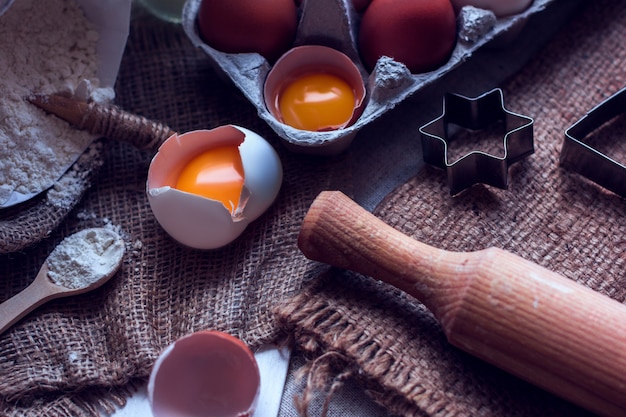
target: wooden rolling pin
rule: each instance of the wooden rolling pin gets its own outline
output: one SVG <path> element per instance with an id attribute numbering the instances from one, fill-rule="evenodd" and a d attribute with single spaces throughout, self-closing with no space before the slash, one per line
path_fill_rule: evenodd
<path id="1" fill-rule="evenodd" d="M 602 416 L 626 416 L 626 306 L 573 281 L 496 247 L 469 253 L 451 252 L 431 247 L 399 232 L 359 206 L 342 193 L 328 191 L 320 194 L 313 203 L 303 222 L 298 240 L 299 247 L 307 258 L 358 272 L 384 281 L 408 293 L 424 303 L 438 319 L 450 343 L 467 352 L 540 387 Z"/>

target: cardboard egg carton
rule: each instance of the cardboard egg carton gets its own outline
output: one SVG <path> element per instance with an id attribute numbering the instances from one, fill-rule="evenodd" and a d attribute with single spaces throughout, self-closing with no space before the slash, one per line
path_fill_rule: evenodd
<path id="1" fill-rule="evenodd" d="M 353 125 L 339 130 L 323 132 L 314 132 L 297 129 L 279 122 L 266 108 L 263 95 L 264 81 L 272 67 L 265 58 L 255 53 L 228 54 L 218 51 L 204 43 L 199 34 L 196 23 L 196 17 L 202 0 L 187 0 L 183 13 L 183 25 L 185 32 L 193 44 L 205 52 L 217 70 L 233 82 L 256 108 L 260 117 L 284 140 L 286 146 L 294 152 L 327 155 L 336 154 L 348 148 L 358 131 L 403 101 L 439 79 L 445 74 L 463 63 L 476 51 L 491 41 L 504 35 L 513 32 L 533 15 L 545 9 L 553 0 L 534 0 L 531 6 L 522 13 L 497 19 L 491 12 L 470 7 L 463 8 L 457 18 L 457 43 L 448 61 L 434 71 L 414 75 L 402 64 L 386 57 L 381 58 L 372 72 L 368 72 L 361 61 L 357 45 L 357 37 L 360 14 L 355 11 L 350 0 L 305 0 L 301 7 L 297 35 L 293 46 L 317 44 L 336 48 L 353 60 L 362 74 L 367 90 L 367 103 L 361 116 Z"/>

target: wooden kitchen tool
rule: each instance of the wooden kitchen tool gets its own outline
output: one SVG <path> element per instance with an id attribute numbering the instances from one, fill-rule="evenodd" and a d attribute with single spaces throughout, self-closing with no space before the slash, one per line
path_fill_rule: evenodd
<path id="1" fill-rule="evenodd" d="M 113 277 L 122 264 L 125 247 L 122 238 L 112 230 L 100 228 L 82 230 L 62 241 L 42 265 L 33 282 L 18 294 L 0 304 L 0 335 L 28 314 L 40 306 L 54 299 L 81 294 L 96 289 Z M 102 239 L 104 243 L 90 243 L 94 246 L 93 251 L 87 251 L 94 257 L 81 260 L 73 259 L 67 253 L 59 256 L 57 262 L 63 263 L 63 269 L 56 268 L 58 273 L 69 274 L 72 267 L 78 266 L 81 278 L 75 285 L 67 286 L 64 280 L 55 283 L 50 277 L 50 262 L 56 251 L 65 249 L 79 239 L 92 242 L 97 231 L 109 240 Z M 84 281 L 85 268 L 88 263 L 92 263 L 91 276 L 88 280 Z M 78 249 L 74 249 L 71 253 L 74 255 Z"/>
<path id="2" fill-rule="evenodd" d="M 459 348 L 515 375 L 602 416 L 626 416 L 626 306 L 573 281 L 513 254 L 497 248 L 490 248 L 470 253 L 452 252 L 431 247 L 399 232 L 359 206 L 342 193 L 327 191 L 320 194 L 313 203 L 303 222 L 298 240 L 299 247 L 308 258 L 377 278 L 406 292 L 421 301 L 438 319 L 449 342 Z"/>
<path id="3" fill-rule="evenodd" d="M 34 95 L 27 98 L 31 103 L 44 110 L 66 121 L 76 128 L 97 135 L 116 140 L 127 142 L 141 150 L 151 150 L 156 151 L 161 144 L 175 132 L 166 125 L 126 111 L 114 105 L 101 105 L 96 102 L 87 102 L 79 99 L 58 94 L 50 95 Z"/>

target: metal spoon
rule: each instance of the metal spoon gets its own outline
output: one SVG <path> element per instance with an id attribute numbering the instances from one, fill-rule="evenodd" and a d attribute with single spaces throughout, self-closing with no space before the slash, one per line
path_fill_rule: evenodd
<path id="1" fill-rule="evenodd" d="M 66 238 L 56 247 L 43 264 L 34 281 L 20 293 L 0 304 L 0 334 L 36 308 L 50 300 L 84 293 L 92 290 L 102 285 L 116 273 L 121 264 L 125 248 L 124 242 L 118 234 L 110 229 L 100 228 L 84 229 Z M 71 274 L 79 278 L 74 281 L 69 281 L 65 278 Z"/>

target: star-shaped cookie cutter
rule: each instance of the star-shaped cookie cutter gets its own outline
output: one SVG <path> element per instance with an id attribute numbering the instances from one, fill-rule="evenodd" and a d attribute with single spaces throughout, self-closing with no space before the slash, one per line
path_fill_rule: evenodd
<path id="1" fill-rule="evenodd" d="M 477 97 L 471 98 L 452 93 L 445 93 L 442 115 L 423 126 L 419 130 L 421 139 L 424 162 L 439 168 L 446 170 L 450 194 L 455 195 L 475 184 L 481 183 L 504 189 L 508 189 L 508 170 L 509 166 L 534 152 L 533 127 L 534 119 L 505 109 L 502 89 L 496 88 Z M 455 136 L 449 135 L 452 124 L 471 131 L 483 130 L 501 121 L 505 129 L 503 140 L 504 156 L 500 157 L 478 150 L 467 153 L 453 163 L 448 162 L 448 145 Z"/>
<path id="2" fill-rule="evenodd" d="M 584 141 L 593 131 L 620 114 L 626 112 L 626 88 L 623 88 L 593 108 L 580 119 L 566 130 L 563 145 L 560 156 L 560 165 L 564 168 L 574 171 L 603 187 L 621 196 L 626 198 L 626 166 L 616 161 L 584 142 Z"/>

